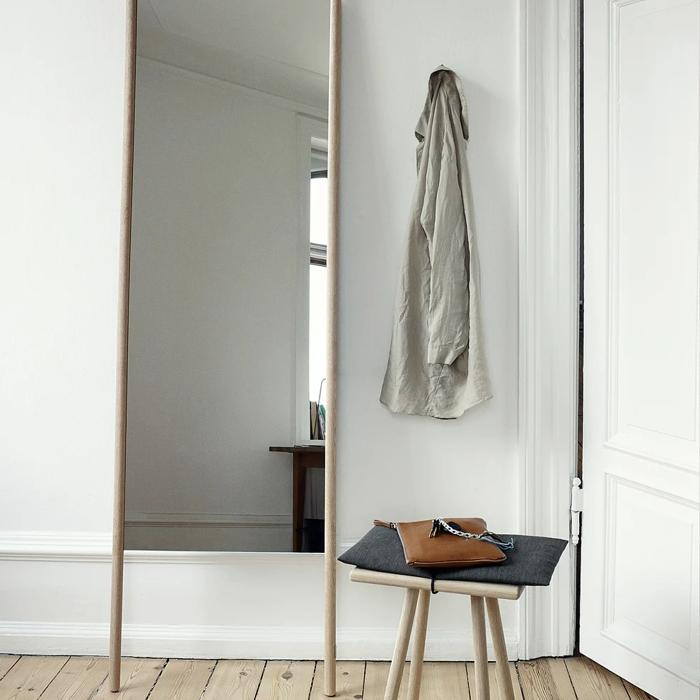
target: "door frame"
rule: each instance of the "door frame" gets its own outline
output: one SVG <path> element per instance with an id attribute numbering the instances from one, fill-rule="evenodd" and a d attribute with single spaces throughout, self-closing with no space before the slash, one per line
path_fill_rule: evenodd
<path id="1" fill-rule="evenodd" d="M 549 588 L 529 588 L 519 607 L 519 655 L 520 659 L 573 654 L 577 623 L 576 612 L 577 549 L 570 541 L 571 479 L 576 476 L 578 449 L 579 317 L 580 168 L 581 0 L 520 0 L 520 58 L 521 142 L 519 246 L 519 371 L 520 531 L 525 534 L 554 536 L 570 540 Z"/>

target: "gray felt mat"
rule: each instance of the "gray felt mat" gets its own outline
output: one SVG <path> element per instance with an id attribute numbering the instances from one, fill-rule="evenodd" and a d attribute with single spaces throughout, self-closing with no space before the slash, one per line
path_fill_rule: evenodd
<path id="1" fill-rule="evenodd" d="M 502 535 L 506 539 L 513 537 L 515 548 L 506 552 L 507 561 L 495 565 L 453 569 L 427 569 L 410 566 L 406 563 L 400 539 L 396 531 L 385 527 L 375 526 L 356 544 L 339 557 L 339 561 L 362 568 L 383 572 L 429 578 L 433 576 L 439 580 L 473 581 L 517 585 L 548 586 L 558 562 L 567 544 L 565 540 L 543 537 L 516 535 Z"/>

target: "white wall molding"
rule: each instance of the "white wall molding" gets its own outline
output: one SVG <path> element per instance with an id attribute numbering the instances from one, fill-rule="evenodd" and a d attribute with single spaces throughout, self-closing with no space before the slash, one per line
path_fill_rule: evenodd
<path id="1" fill-rule="evenodd" d="M 0 536 L 0 561 L 18 560 L 23 561 L 111 561 L 111 533 L 107 532 L 96 533 L 51 531 L 1 531 Z"/>
<path id="2" fill-rule="evenodd" d="M 235 627 L 207 625 L 143 625 L 125 624 L 123 632 L 123 652 L 129 656 L 182 657 L 191 658 L 266 658 L 313 659 L 322 657 L 323 639 L 323 628 L 276 626 Z M 65 623 L 0 621 L 0 653 L 102 655 L 107 654 L 108 628 L 107 623 Z M 391 659 L 396 636 L 396 628 L 340 628 L 338 632 L 338 655 L 339 659 L 386 660 Z M 469 633 L 452 629 L 431 629 L 426 644 L 426 660 L 461 660 L 473 658 L 471 639 Z M 510 658 L 517 659 L 517 641 L 507 637 L 506 644 Z M 489 644 L 488 653 L 493 658 L 492 649 Z"/>
<path id="3" fill-rule="evenodd" d="M 520 388 L 519 397 L 521 470 L 520 475 L 521 529 L 524 533 L 569 538 L 569 505 L 570 479 L 575 469 L 577 444 L 579 184 L 578 180 L 579 96 L 578 60 L 579 0 L 521 0 L 521 131 L 519 307 Z M 568 546 L 549 589 L 529 589 L 520 608 L 520 658 L 572 653 L 575 627 L 575 548 Z"/>
<path id="4" fill-rule="evenodd" d="M 111 533 L 54 532 L 50 531 L 0 531 L 0 561 L 45 561 L 106 563 L 111 562 Z M 305 559 L 318 559 L 323 555 L 316 553 L 267 552 L 132 550 L 126 550 L 124 563 L 157 564 L 213 565 L 237 564 L 242 560 L 277 564 L 281 558 L 297 561 Z"/>

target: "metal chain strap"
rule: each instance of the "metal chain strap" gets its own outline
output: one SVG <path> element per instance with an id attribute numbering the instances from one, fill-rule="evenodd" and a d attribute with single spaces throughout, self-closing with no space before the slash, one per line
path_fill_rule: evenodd
<path id="1" fill-rule="evenodd" d="M 514 544 L 512 538 L 507 541 L 503 540 L 497 535 L 487 530 L 480 534 L 471 533 L 455 529 L 448 522 L 441 518 L 433 519 L 430 535 L 431 538 L 439 535 L 442 530 L 456 536 L 466 539 L 473 539 L 487 541 L 503 549 L 513 549 Z"/>

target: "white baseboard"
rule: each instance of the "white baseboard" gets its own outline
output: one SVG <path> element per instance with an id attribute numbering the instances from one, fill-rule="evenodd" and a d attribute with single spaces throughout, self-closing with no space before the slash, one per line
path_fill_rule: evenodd
<path id="1" fill-rule="evenodd" d="M 179 625 L 125 625 L 123 632 L 123 655 L 128 656 L 141 656 L 163 658 L 202 658 L 317 659 L 323 656 L 323 628 L 265 626 L 261 627 L 230 627 Z M 56 623 L 0 621 L 0 653 L 41 654 L 106 655 L 108 648 L 108 625 L 104 623 Z M 396 635 L 396 628 L 339 628 L 338 633 L 338 659 L 391 660 Z M 426 645 L 426 660 L 473 660 L 473 646 L 468 631 L 429 629 Z M 506 639 L 510 659 L 517 659 L 517 640 Z M 493 658 L 491 646 L 488 657 Z"/>

